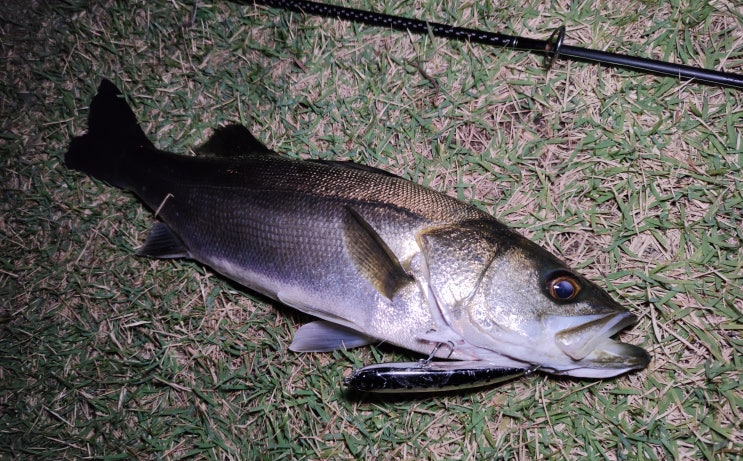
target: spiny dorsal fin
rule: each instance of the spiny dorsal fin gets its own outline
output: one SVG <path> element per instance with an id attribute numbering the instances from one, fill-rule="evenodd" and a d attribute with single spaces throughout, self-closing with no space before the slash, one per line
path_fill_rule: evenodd
<path id="1" fill-rule="evenodd" d="M 358 170 L 393 177 L 397 178 L 401 178 L 400 176 L 378 168 L 362 164 L 356 163 L 352 161 L 329 160 L 319 159 L 313 159 L 309 162 L 324 164 L 337 167 Z"/>
<path id="2" fill-rule="evenodd" d="M 190 258 L 191 254 L 180 239 L 173 232 L 168 225 L 158 220 L 153 226 L 144 245 L 138 252 L 139 255 L 163 259 L 174 258 Z"/>
<path id="3" fill-rule="evenodd" d="M 348 212 L 343 221 L 343 226 L 345 247 L 359 272 L 382 294 L 389 299 L 393 298 L 396 292 L 405 285 L 413 281 L 412 277 L 405 272 L 398 259 L 373 228 L 355 211 L 348 207 Z"/>
<path id="4" fill-rule="evenodd" d="M 222 157 L 239 157 L 272 153 L 265 145 L 252 135 L 248 129 L 244 126 L 239 124 L 230 124 L 216 129 L 214 134 L 202 145 L 195 149 L 197 153 L 217 156 Z"/>

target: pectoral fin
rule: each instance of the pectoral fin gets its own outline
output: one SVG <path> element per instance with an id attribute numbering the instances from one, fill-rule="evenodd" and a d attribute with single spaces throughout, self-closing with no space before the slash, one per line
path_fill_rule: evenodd
<path id="1" fill-rule="evenodd" d="M 290 350 L 297 352 L 328 352 L 344 348 L 347 349 L 368 345 L 375 340 L 352 329 L 325 321 L 314 321 L 299 328 L 296 333 L 293 341 L 289 347 Z"/>
<path id="2" fill-rule="evenodd" d="M 357 270 L 382 294 L 389 299 L 392 299 L 397 291 L 407 284 L 413 282 L 412 277 L 405 272 L 398 259 L 374 229 L 356 212 L 350 208 L 343 222 L 344 240 L 345 247 Z"/>
<path id="3" fill-rule="evenodd" d="M 191 254 L 177 235 L 172 231 L 168 225 L 158 220 L 153 226 L 144 245 L 138 252 L 139 255 L 165 259 L 172 258 L 190 258 Z"/>

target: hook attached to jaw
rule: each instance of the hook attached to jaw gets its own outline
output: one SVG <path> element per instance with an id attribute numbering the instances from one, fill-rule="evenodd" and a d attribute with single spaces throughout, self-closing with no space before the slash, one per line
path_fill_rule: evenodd
<path id="1" fill-rule="evenodd" d="M 422 359 L 418 362 L 422 367 L 426 367 L 430 366 L 435 356 L 438 351 L 444 344 L 448 345 L 450 350 L 448 355 L 445 359 L 449 359 L 453 353 L 455 347 L 453 341 L 448 341 L 446 342 L 438 342 L 435 346 L 432 351 L 426 359 Z"/>

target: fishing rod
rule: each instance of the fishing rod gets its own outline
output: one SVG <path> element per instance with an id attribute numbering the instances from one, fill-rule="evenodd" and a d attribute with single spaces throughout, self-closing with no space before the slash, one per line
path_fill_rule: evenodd
<path id="1" fill-rule="evenodd" d="M 421 34 L 430 34 L 439 37 L 545 54 L 545 65 L 548 69 L 556 59 L 563 58 L 634 69 L 646 72 L 696 81 L 717 85 L 743 89 L 743 75 L 676 64 L 646 58 L 631 56 L 567 45 L 564 44 L 565 27 L 561 26 L 553 32 L 549 40 L 543 40 L 509 35 L 467 28 L 345 7 L 302 0 L 253 0 L 254 3 L 303 13 L 335 18 L 375 26 L 409 31 Z"/>

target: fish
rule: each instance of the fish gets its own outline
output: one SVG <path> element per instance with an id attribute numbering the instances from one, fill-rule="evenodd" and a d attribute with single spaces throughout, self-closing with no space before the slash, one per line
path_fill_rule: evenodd
<path id="1" fill-rule="evenodd" d="M 247 288 L 318 319 L 299 327 L 288 349 L 297 352 L 323 352 L 386 343 L 420 354 L 427 358 L 408 364 L 374 365 L 354 372 L 345 382 L 358 389 L 375 390 L 375 382 L 396 382 L 391 389 L 449 388 L 447 376 L 456 378 L 458 388 L 483 381 L 538 372 L 580 378 L 607 378 L 647 367 L 651 356 L 641 347 L 617 341 L 613 337 L 639 320 L 594 283 L 573 270 L 547 250 L 508 227 L 483 210 L 375 167 L 340 160 L 295 159 L 272 151 L 239 123 L 218 127 L 206 142 L 189 155 L 160 151 L 146 135 L 120 90 L 109 80 L 103 79 L 89 107 L 87 132 L 73 138 L 63 160 L 67 167 L 134 194 L 155 214 L 154 223 L 138 255 L 155 258 L 184 258 L 194 260 Z"/>

